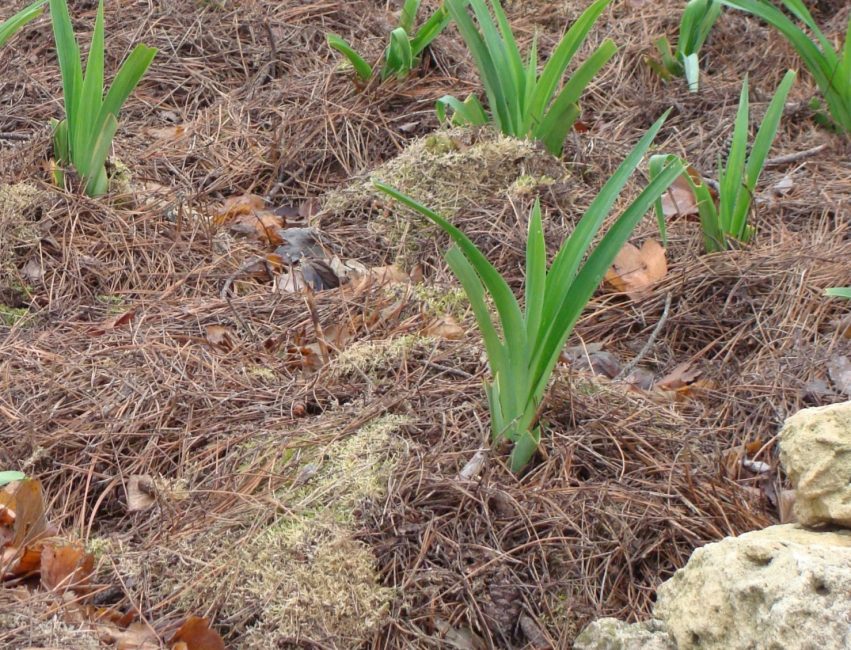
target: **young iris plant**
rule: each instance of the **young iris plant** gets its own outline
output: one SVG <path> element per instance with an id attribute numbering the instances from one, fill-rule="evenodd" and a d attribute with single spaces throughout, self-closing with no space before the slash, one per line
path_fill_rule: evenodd
<path id="1" fill-rule="evenodd" d="M 669 40 L 663 36 L 655 42 L 661 57 L 661 62 L 648 60 L 649 65 L 665 80 L 673 76 L 685 76 L 690 92 L 697 92 L 699 85 L 699 52 L 721 12 L 723 6 L 713 0 L 689 0 L 683 12 L 679 28 L 676 52 L 673 52 Z"/>
<path id="2" fill-rule="evenodd" d="M 731 145 L 725 168 L 719 163 L 718 207 L 707 185 L 687 172 L 681 177 L 686 181 L 695 197 L 707 252 L 726 250 L 736 243 L 748 243 L 754 234 L 754 227 L 748 223 L 748 216 L 756 185 L 779 125 L 787 96 L 795 77 L 795 72 L 790 70 L 786 73 L 768 107 L 754 140 L 750 155 L 747 159 L 749 109 L 748 100 L 748 83 L 746 78 L 741 91 Z M 652 156 L 649 165 L 651 178 L 662 173 L 676 156 L 669 155 Z M 667 240 L 665 218 L 660 199 L 656 204 L 656 215 L 664 244 Z"/>
<path id="3" fill-rule="evenodd" d="M 98 196 L 107 193 L 108 185 L 105 164 L 118 123 L 118 115 L 122 105 L 141 79 L 156 54 L 156 49 L 138 44 L 121 66 L 109 90 L 104 98 L 104 13 L 103 0 L 99 0 L 94 31 L 84 76 L 80 51 L 73 30 L 66 0 L 49 0 L 52 23 L 63 84 L 65 111 L 65 120 L 53 121 L 55 154 L 60 167 L 71 165 L 85 182 L 85 191 L 90 196 Z M 59 170 L 55 175 L 56 183 L 63 184 L 64 174 Z"/>
<path id="4" fill-rule="evenodd" d="M 45 5 L 47 0 L 40 0 L 28 6 L 1 23 L 0 24 L 0 46 L 4 45 L 6 42 L 26 24 L 42 14 Z"/>
<path id="5" fill-rule="evenodd" d="M 815 37 L 815 41 L 810 37 L 789 18 L 777 8 L 765 0 L 717 0 L 728 6 L 746 11 L 763 19 L 781 32 L 796 50 L 816 82 L 827 103 L 828 109 L 833 122 L 842 132 L 851 133 L 851 15 L 848 23 L 843 47 L 838 52 L 820 30 L 802 0 L 782 0 L 787 10 L 804 25 Z"/>
<path id="6" fill-rule="evenodd" d="M 484 0 L 446 0 L 446 5 L 474 59 L 487 97 L 489 114 L 475 95 L 471 95 L 463 102 L 452 96 L 445 96 L 438 100 L 437 110 L 440 120 L 447 120 L 447 111 L 452 113 L 451 121 L 456 124 L 485 124 L 492 121 L 503 133 L 520 138 L 531 137 L 542 142 L 554 156 L 561 153 L 565 137 L 580 114 L 579 99 L 590 81 L 615 53 L 617 48 L 610 39 L 606 39 L 576 71 L 557 93 L 557 88 L 574 55 L 585 39 L 596 20 L 611 0 L 597 0 L 576 20 L 555 49 L 539 76 L 538 69 L 537 42 L 533 40 L 528 61 L 524 64 L 515 38 L 499 0 L 492 0 L 493 18 Z M 465 7 L 471 5 L 478 23 L 478 28 Z"/>
<path id="7" fill-rule="evenodd" d="M 505 280 L 467 236 L 444 218 L 388 185 L 376 181 L 378 188 L 434 222 L 450 235 L 455 244 L 446 255 L 447 262 L 463 286 L 483 337 L 492 379 L 485 387 L 489 404 L 494 442 L 511 441 L 514 445 L 511 455 L 511 470 L 520 471 L 534 455 L 540 440 L 540 410 L 552 373 L 565 343 L 582 311 L 639 220 L 683 170 L 681 162 L 672 158 L 609 229 L 595 247 L 591 245 L 624 185 L 643 157 L 666 117 L 667 112 L 648 131 L 601 190 L 547 269 L 547 255 L 542 226 L 540 205 L 537 201 L 530 215 L 526 255 L 525 307 L 523 311 Z M 496 309 L 496 318 L 492 317 L 488 305 L 488 296 Z"/>
<path id="8" fill-rule="evenodd" d="M 390 33 L 390 41 L 385 51 L 383 65 L 381 69 L 381 80 L 386 79 L 391 76 L 402 79 L 408 76 L 417 62 L 420 55 L 445 28 L 450 20 L 445 6 L 441 6 L 422 26 L 412 37 L 414 22 L 422 0 L 405 0 L 400 17 L 399 26 Z M 348 59 L 361 81 L 368 82 L 374 74 L 373 67 L 343 38 L 335 34 L 325 36 L 330 47 L 338 51 Z"/>
<path id="9" fill-rule="evenodd" d="M 825 295 L 835 297 L 839 297 L 849 299 L 851 299 L 851 286 L 847 287 L 837 287 L 829 288 L 825 290 Z"/>

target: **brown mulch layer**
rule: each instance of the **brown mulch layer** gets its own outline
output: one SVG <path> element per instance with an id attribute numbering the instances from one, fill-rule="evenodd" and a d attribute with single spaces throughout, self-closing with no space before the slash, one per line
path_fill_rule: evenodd
<path id="1" fill-rule="evenodd" d="M 601 291 L 588 306 L 569 345 L 597 345 L 659 378 L 685 362 L 700 374 L 699 385 L 682 394 L 648 390 L 560 366 L 547 407 L 541 457 L 519 478 L 505 469 L 506 449 L 491 450 L 482 380 L 488 375 L 470 313 L 458 315 L 467 333 L 461 341 L 422 337 L 436 313 L 408 284 L 322 291 L 310 296 L 274 292 L 262 279 L 241 278 L 229 299 L 220 290 L 263 247 L 233 237 L 209 219 L 222 199 L 247 192 L 263 195 L 271 206 L 297 205 L 359 179 L 438 127 L 433 108 L 437 96 L 477 91 L 478 82 L 462 43 L 451 28 L 438 40 L 420 70 L 405 82 L 357 88 L 325 43 L 325 32 L 336 31 L 378 59 L 392 19 L 384 1 L 107 2 L 108 70 L 138 40 L 161 50 L 124 112 L 114 153 L 133 173 L 134 196 L 95 201 L 47 186 L 44 164 L 51 152 L 46 120 L 60 115 L 59 77 L 45 18 L 0 49 L 0 173 L 4 182 L 26 181 L 44 192 L 30 235 L 0 261 L 0 299 L 29 313 L 13 325 L 0 319 L 0 469 L 19 468 L 42 480 L 55 523 L 80 540 L 114 539 L 137 564 L 177 545 L 196 565 L 221 555 L 195 541 L 212 527 L 249 541 L 290 507 L 279 496 L 306 468 L 269 459 L 343 440 L 383 413 L 407 417 L 398 435 L 403 444 L 381 498 L 360 504 L 353 516 L 357 540 L 371 548 L 382 585 L 395 591 L 380 625 L 359 644 L 364 647 L 567 647 L 584 624 L 596 616 L 643 617 L 652 603 L 654 589 L 701 544 L 776 522 L 772 491 L 782 483 L 772 444 L 783 419 L 801 407 L 839 401 L 825 369 L 835 357 L 851 354 L 847 304 L 821 296 L 824 287 L 851 284 L 851 159 L 848 140 L 818 129 L 806 104 L 816 87 L 801 71 L 771 156 L 782 156 L 821 146 L 819 153 L 765 170 L 754 214 L 758 240 L 745 250 L 703 255 L 696 222 L 672 223 L 667 277 L 639 302 Z M 658 35 L 675 33 L 680 1 L 614 3 L 592 34 L 591 45 L 611 36 L 622 48 L 582 101 L 584 132 L 571 134 L 562 159 L 569 174 L 541 194 L 552 251 L 643 131 L 668 107 L 675 108 L 658 141 L 659 149 L 684 155 L 710 177 L 727 144 L 742 78 L 750 73 L 753 112 L 759 117 L 787 67 L 800 67 L 794 53 L 772 29 L 741 13 L 726 11 L 705 47 L 701 94 L 689 95 L 680 83 L 662 84 L 643 62 Z M 124 610 L 131 606 L 163 636 L 188 614 L 207 615 L 234 647 L 241 647 L 260 610 L 226 610 L 221 594 L 155 580 L 128 580 L 124 568 L 103 562 L 97 577 L 100 603 Z M 468 197 L 456 218 L 518 287 L 530 196 L 511 201 L 501 194 Z M 372 265 L 392 263 L 397 244 L 367 227 L 393 208 L 385 201 L 365 201 L 347 212 L 314 214 L 336 253 Z M 537 31 L 545 54 L 586 3 L 535 1 L 506 4 L 523 44 Z M 24 621 L 53 621 L 56 601 L 3 591 L 0 606 L 23 613 L 0 637 L 3 647 L 58 644 L 57 637 Z M 127 513 L 126 481 L 133 474 L 160 476 L 187 494 L 153 516 Z M 432 231 L 423 234 L 418 261 L 428 286 L 443 292 L 455 285 L 441 258 L 447 239 Z M 359 345 L 404 339 L 417 341 L 378 365 L 340 372 L 333 359 Z M 767 479 L 729 471 L 729 452 L 755 442 L 772 471 Z M 823 2 L 817 17 L 830 35 L 845 29 L 849 8 Z M 354 647 L 311 630 L 281 647 Z M 80 30 L 93 20 L 95 2 L 70 2 Z M 480 450 L 484 462 L 470 477 L 458 475 Z M 617 204 L 623 206 L 645 180 L 638 173 Z M 655 236 L 653 219 L 645 220 L 634 239 Z M 0 0 L 2 17 L 19 3 Z"/>

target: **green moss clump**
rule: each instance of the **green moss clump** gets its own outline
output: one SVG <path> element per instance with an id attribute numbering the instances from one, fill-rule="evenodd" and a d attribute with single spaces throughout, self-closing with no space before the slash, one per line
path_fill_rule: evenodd
<path id="1" fill-rule="evenodd" d="M 29 310 L 26 308 L 13 308 L 6 305 L 0 304 L 0 324 L 11 327 L 24 318 L 29 314 Z"/>

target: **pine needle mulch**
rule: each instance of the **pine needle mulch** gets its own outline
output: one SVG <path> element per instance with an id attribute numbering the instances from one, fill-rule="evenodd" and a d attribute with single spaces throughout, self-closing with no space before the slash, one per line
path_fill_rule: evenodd
<path id="1" fill-rule="evenodd" d="M 57 112 L 59 86 L 45 21 L 0 51 L 5 88 L 15 101 L 0 109 L 0 166 L 5 184 L 0 203 L 0 469 L 20 469 L 42 481 L 51 520 L 66 538 L 82 540 L 98 559 L 90 603 L 126 614 L 167 642 L 187 615 L 205 616 L 233 648 L 564 648 L 594 616 L 641 617 L 650 609 L 655 586 L 683 564 L 697 545 L 773 523 L 779 516 L 776 495 L 783 485 L 772 442 L 784 418 L 799 408 L 841 400 L 826 369 L 838 357 L 851 354 L 847 305 L 821 296 L 823 287 L 851 284 L 849 222 L 851 179 L 847 142 L 816 128 L 805 102 L 814 90 L 804 74 L 796 87 L 756 204 L 756 244 L 745 250 L 703 256 L 696 222 L 672 223 L 667 276 L 638 300 L 601 290 L 583 315 L 547 401 L 542 452 L 524 475 L 506 470 L 507 449 L 491 449 L 482 382 L 488 374 L 471 316 L 440 256 L 447 241 L 433 230 L 413 228 L 398 239 L 391 205 L 367 193 L 340 202 L 340 190 L 360 188 L 371 169 L 392 170 L 407 145 L 437 128 L 432 101 L 446 92 L 464 95 L 478 86 L 459 39 L 449 31 L 437 42 L 422 71 L 404 83 L 356 90 L 323 40 L 327 30 L 341 33 L 378 58 L 391 19 L 381 2 L 247 3 L 127 3 L 106 11 L 111 65 L 138 39 L 161 49 L 123 118 L 115 154 L 133 171 L 132 191 L 119 201 L 94 201 L 48 186 L 43 169 L 51 145 L 42 125 Z M 727 13 L 709 40 L 702 93 L 691 97 L 678 84 L 662 85 L 642 61 L 656 35 L 676 28 L 672 2 L 614 4 L 591 39 L 612 35 L 623 48 L 583 102 L 586 132 L 572 134 L 561 162 L 518 142 L 478 169 L 483 192 L 444 171 L 444 200 L 516 287 L 520 282 L 529 178 L 543 197 L 550 248 L 570 229 L 605 179 L 657 114 L 676 107 L 659 143 L 710 174 L 725 143 L 742 76 L 750 65 L 757 113 L 795 56 L 773 32 L 741 14 Z M 340 288 L 305 294 L 278 290 L 264 274 L 241 272 L 268 249 L 233 234 L 214 218 L 223 199 L 249 191 L 262 195 L 272 207 L 320 202 L 306 219 L 321 227 L 329 253 L 376 267 L 404 260 L 405 272 L 375 272 Z M 102 647 L 104 633 L 67 600 L 15 580 L 0 589 L 0 646 Z M 581 7 L 536 1 L 509 7 L 523 40 L 539 29 L 545 52 Z M 590 372 L 601 349 L 621 368 L 633 361 L 656 386 Z M 461 152 L 492 151 L 493 133 L 450 135 Z M 817 18 L 838 32 L 848 11 L 826 6 Z M 414 173 L 398 177 L 415 191 L 437 192 Z M 650 218 L 634 236 L 637 242 L 655 235 Z M 768 465 L 766 473 L 747 472 L 741 458 Z M 818 153 L 784 163 L 781 157 L 816 148 Z M 643 182 L 637 177 L 625 192 L 624 202 Z M 83 19 L 92 3 L 75 3 Z"/>

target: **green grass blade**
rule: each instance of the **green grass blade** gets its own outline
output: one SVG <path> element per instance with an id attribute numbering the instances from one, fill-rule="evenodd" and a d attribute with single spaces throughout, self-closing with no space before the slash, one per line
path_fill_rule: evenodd
<path id="1" fill-rule="evenodd" d="M 745 157 L 747 152 L 749 108 L 748 97 L 748 81 L 746 76 L 742 87 L 731 141 L 731 145 L 725 168 L 719 179 L 719 212 L 722 231 L 726 233 L 731 233 L 733 217 L 740 193 L 744 193 L 743 184 L 744 180 Z"/>
<path id="2" fill-rule="evenodd" d="M 23 472 L 15 471 L 2 471 L 0 474 L 0 487 L 4 486 L 12 482 L 24 480 L 26 476 Z"/>
<path id="3" fill-rule="evenodd" d="M 111 114 L 118 118 L 120 109 L 146 72 L 157 52 L 157 48 L 151 48 L 141 44 L 136 46 L 121 66 L 104 100 L 98 120 L 102 124 L 107 115 Z"/>
<path id="4" fill-rule="evenodd" d="M 390 37 L 390 42 L 387 50 L 385 67 L 382 73 L 382 78 L 386 78 L 393 74 L 401 79 L 408 75 L 413 67 L 413 55 L 409 36 L 403 28 L 399 27 L 392 31 Z"/>
<path id="5" fill-rule="evenodd" d="M 483 339 L 492 374 L 508 372 L 508 359 L 505 348 L 496 328 L 492 322 L 485 295 L 485 291 L 481 281 L 475 270 L 466 257 L 456 245 L 451 248 L 445 255 L 447 263 L 460 282 L 469 301 Z"/>
<path id="6" fill-rule="evenodd" d="M 87 167 L 92 152 L 88 149 L 93 145 L 94 139 L 101 127 L 96 122 L 103 102 L 104 82 L 104 11 L 103 0 L 99 0 L 96 15 L 95 25 L 91 42 L 77 109 L 78 122 L 71 145 L 72 158 L 79 174 L 87 179 L 97 170 Z"/>
<path id="7" fill-rule="evenodd" d="M 648 165 L 649 175 L 650 181 L 661 173 L 670 160 L 677 158 L 669 154 L 662 154 L 660 155 L 654 155 L 650 157 Z M 654 210 L 657 220 L 657 225 L 663 247 L 667 247 L 668 243 L 666 218 L 664 212 L 662 202 L 662 195 L 654 204 Z"/>
<path id="8" fill-rule="evenodd" d="M 517 473 L 521 471 L 528 463 L 532 459 L 538 448 L 540 440 L 540 429 L 536 427 L 533 431 L 523 429 L 516 440 L 510 456 L 510 467 L 512 472 Z"/>
<path id="9" fill-rule="evenodd" d="M 517 99 L 515 106 L 516 113 L 515 124 L 518 135 L 525 135 L 528 131 L 528 126 L 524 126 L 528 94 L 526 85 L 527 77 L 526 70 L 516 39 L 499 0 L 492 0 L 493 12 L 496 19 L 505 48 L 506 56 L 513 81 Z M 532 46 L 537 49 L 536 41 Z"/>
<path id="10" fill-rule="evenodd" d="M 564 344 L 583 310 L 602 280 L 604 275 L 640 220 L 677 177 L 685 171 L 680 161 L 672 160 L 646 187 L 615 222 L 589 256 L 576 278 L 564 285 L 548 285 L 548 294 L 553 292 L 559 299 L 559 308 L 553 315 L 552 320 L 544 321 L 548 326 L 537 336 L 540 343 L 532 360 L 531 376 L 536 383 L 532 395 L 542 395 Z"/>
<path id="11" fill-rule="evenodd" d="M 341 53 L 351 64 L 356 74 L 362 81 L 366 82 L 370 80 L 373 74 L 372 66 L 365 61 L 351 46 L 347 41 L 335 34 L 327 34 L 326 41 L 331 48 Z"/>
<path id="12" fill-rule="evenodd" d="M 484 0 L 471 0 L 470 4 L 476 16 L 483 41 L 488 50 L 495 66 L 500 93 L 506 108 L 505 121 L 507 128 L 503 128 L 504 132 L 520 137 L 526 135 L 520 131 L 521 118 L 520 101 L 520 90 L 517 85 L 522 69 L 522 62 L 519 57 L 519 53 L 515 58 L 516 44 L 513 51 L 509 44 L 501 37 Z M 491 0 L 495 10 L 500 0 Z"/>
<path id="13" fill-rule="evenodd" d="M 559 291 L 569 287 L 578 269 L 584 255 L 627 181 L 638 165 L 670 112 L 670 108 L 651 127 L 640 140 L 599 192 L 568 239 L 562 246 L 552 263 L 548 276 L 548 291 L 543 311 L 542 322 L 551 324 L 565 297 Z"/>
<path id="14" fill-rule="evenodd" d="M 851 286 L 847 287 L 835 287 L 826 289 L 824 293 L 828 296 L 835 297 L 839 297 L 849 299 L 851 299 Z"/>
<path id="15" fill-rule="evenodd" d="M 4 45 L 8 40 L 24 26 L 42 14 L 47 0 L 38 0 L 12 16 L 0 24 L 0 46 Z"/>
<path id="16" fill-rule="evenodd" d="M 540 200 L 537 199 L 530 214 L 528 227 L 526 253 L 525 304 L 525 317 L 527 336 L 530 341 L 535 341 L 540 324 L 544 298 L 546 290 L 546 261 L 547 251 L 543 232 Z"/>
<path id="17" fill-rule="evenodd" d="M 66 0 L 49 0 L 51 19 L 60 70 L 62 78 L 69 147 L 75 140 L 75 133 L 78 122 L 77 117 L 77 110 L 82 83 L 82 66 L 80 52 L 73 30 Z"/>
<path id="18" fill-rule="evenodd" d="M 684 56 L 682 62 L 684 73 L 687 83 L 690 92 L 695 93 L 699 91 L 699 62 L 697 53 L 694 53 Z"/>
<path id="19" fill-rule="evenodd" d="M 532 131 L 533 121 L 536 118 L 529 109 L 531 105 L 537 83 L 538 53 L 538 37 L 536 33 L 533 37 L 525 72 L 525 78 L 523 84 L 524 92 L 524 96 L 522 100 L 523 114 L 523 119 L 522 128 L 524 133 L 528 133 Z"/>
<path id="20" fill-rule="evenodd" d="M 540 118 L 548 105 L 565 71 L 576 52 L 582 44 L 599 16 L 612 0 L 595 0 L 580 16 L 571 26 L 551 55 L 543 69 L 536 88 L 531 105 L 528 110 Z"/>
<path id="21" fill-rule="evenodd" d="M 789 69 L 779 85 L 767 109 L 762 122 L 754 139 L 745 169 L 744 191 L 735 207 L 730 234 L 740 241 L 746 241 L 744 236 L 747 223 L 747 216 L 759 177 L 761 173 L 777 131 L 784 110 L 786 99 L 795 79 L 795 72 Z"/>
<path id="22" fill-rule="evenodd" d="M 505 280 L 475 245 L 463 232 L 441 216 L 390 186 L 374 180 L 376 187 L 410 208 L 415 210 L 441 227 L 456 243 L 475 269 L 492 299 L 499 314 L 503 332 L 511 360 L 512 372 L 518 373 L 521 369 L 518 364 L 521 358 L 525 358 L 527 345 L 524 322 L 517 300 Z"/>
<path id="23" fill-rule="evenodd" d="M 418 10 L 422 0 L 405 0 L 400 16 L 399 26 L 409 35 L 413 33 L 413 28 Z"/>
<path id="24" fill-rule="evenodd" d="M 108 114 L 101 127 L 100 131 L 90 144 L 91 148 L 88 159 L 84 163 L 89 172 L 84 177 L 87 182 L 86 191 L 88 195 L 94 197 L 104 195 L 108 190 L 108 182 L 104 165 L 111 148 L 112 141 L 118 127 L 117 118 L 112 114 Z"/>
<path id="25" fill-rule="evenodd" d="M 838 63 L 838 55 L 829 45 L 823 49 L 819 49 L 808 36 L 780 11 L 770 4 L 753 0 L 716 0 L 728 6 L 749 12 L 763 19 L 781 32 L 791 43 L 803 60 L 827 100 L 831 101 L 829 95 L 838 92 L 832 85 L 834 71 Z"/>
<path id="26" fill-rule="evenodd" d="M 504 92 L 494 58 L 488 48 L 466 9 L 469 0 L 446 0 L 446 6 L 453 20 L 456 24 L 474 60 L 487 96 L 490 110 L 494 121 L 498 129 L 507 133 L 511 133 L 511 120 L 509 112 L 509 104 Z M 471 0 L 477 2 L 482 0 Z"/>
<path id="27" fill-rule="evenodd" d="M 420 55 L 424 49 L 430 45 L 434 40 L 446 28 L 450 21 L 450 16 L 448 10 L 442 5 L 417 31 L 411 42 L 412 53 L 415 57 Z"/>
<path id="28" fill-rule="evenodd" d="M 832 49 L 832 45 L 819 28 L 809 11 L 801 0 L 782 0 L 787 9 L 799 20 L 805 24 L 808 28 L 816 37 L 823 49 Z"/>
<path id="29" fill-rule="evenodd" d="M 452 96 L 447 95 L 437 100 L 436 107 L 437 117 L 440 122 L 450 122 L 456 125 L 464 124 L 477 125 L 484 125 L 488 123 L 488 118 L 480 102 L 474 95 L 471 95 L 463 102 Z M 450 118 L 446 110 L 449 109 L 453 112 Z"/>
<path id="30" fill-rule="evenodd" d="M 572 121 L 568 122 L 565 118 L 569 106 L 578 104 L 579 99 L 586 88 L 596 74 L 616 53 L 617 49 L 613 41 L 607 39 L 596 50 L 576 71 L 570 78 L 551 105 L 539 125 L 534 128 L 533 132 L 534 136 L 546 144 L 549 151 L 555 155 L 560 155 L 565 137 L 578 115 L 574 116 Z"/>

